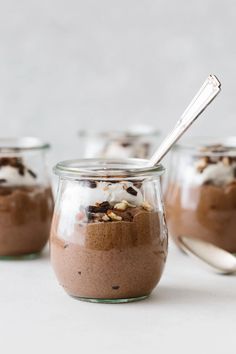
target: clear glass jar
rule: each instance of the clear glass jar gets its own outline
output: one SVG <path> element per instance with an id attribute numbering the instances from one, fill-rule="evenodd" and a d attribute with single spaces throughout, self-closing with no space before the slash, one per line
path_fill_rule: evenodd
<path id="1" fill-rule="evenodd" d="M 53 208 L 53 201 L 51 189 L 45 164 L 45 153 L 48 149 L 49 145 L 43 143 L 36 138 L 21 138 L 3 139 L 0 139 L 0 258 L 22 257 L 27 258 L 33 258 L 42 250 L 49 238 L 51 220 Z"/>
<path id="2" fill-rule="evenodd" d="M 160 132 L 150 127 L 145 126 L 143 127 L 138 127 L 124 131 L 106 131 L 100 132 L 84 131 L 80 131 L 79 135 L 81 143 L 82 157 L 89 158 L 143 158 L 145 159 L 151 156 L 159 142 L 160 136 Z"/>
<path id="3" fill-rule="evenodd" d="M 54 169 L 55 173 L 60 176 L 55 208 L 51 231 L 50 244 L 52 264 L 59 282 L 68 294 L 84 300 L 94 302 L 126 302 L 143 299 L 147 297 L 160 280 L 166 259 L 168 239 L 163 208 L 160 184 L 160 177 L 164 170 L 162 166 L 151 168 L 142 168 L 146 160 L 134 159 L 117 160 L 105 159 L 86 159 L 67 161 L 58 164 Z"/>
<path id="4" fill-rule="evenodd" d="M 190 143 L 178 145 L 173 149 L 171 156 L 165 198 L 169 231 L 174 240 L 178 243 L 178 237 L 182 235 L 201 239 L 212 243 L 232 253 L 236 253 L 236 137 L 234 138 L 212 138 L 192 139 Z"/>

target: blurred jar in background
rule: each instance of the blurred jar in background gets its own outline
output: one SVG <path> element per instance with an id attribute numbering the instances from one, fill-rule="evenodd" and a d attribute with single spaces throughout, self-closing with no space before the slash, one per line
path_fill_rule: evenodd
<path id="1" fill-rule="evenodd" d="M 79 137 L 81 141 L 82 149 L 82 156 L 88 158 L 128 158 L 132 157 L 137 158 L 149 158 L 160 140 L 160 132 L 153 128 L 145 125 L 146 126 L 136 126 L 125 131 L 102 131 L 98 132 L 84 131 L 79 131 Z"/>
<path id="2" fill-rule="evenodd" d="M 45 154 L 49 147 L 49 145 L 42 142 L 36 138 L 14 138 L 12 139 L 0 139 L 0 258 L 23 257 L 32 258 L 42 250 L 49 238 L 50 226 L 53 209 L 53 199 L 51 189 L 45 164 Z"/>
<path id="3" fill-rule="evenodd" d="M 236 253 L 236 137 L 234 138 L 218 139 L 214 138 L 196 139 L 187 144 L 178 145 L 172 150 L 169 168 L 169 175 L 167 181 L 165 196 L 167 216 L 167 220 L 170 233 L 178 244 L 178 237 L 182 235 L 198 238 L 212 243 L 232 253 Z"/>

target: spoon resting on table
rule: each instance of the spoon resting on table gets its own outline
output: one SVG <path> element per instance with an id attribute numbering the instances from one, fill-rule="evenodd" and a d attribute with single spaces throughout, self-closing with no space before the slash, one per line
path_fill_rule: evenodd
<path id="1" fill-rule="evenodd" d="M 231 274 L 236 273 L 236 257 L 232 254 L 210 243 L 194 238 L 184 236 L 180 236 L 178 239 L 178 243 L 183 251 L 187 252 L 186 253 L 196 257 L 202 261 L 207 264 L 216 271 L 225 274 Z"/>

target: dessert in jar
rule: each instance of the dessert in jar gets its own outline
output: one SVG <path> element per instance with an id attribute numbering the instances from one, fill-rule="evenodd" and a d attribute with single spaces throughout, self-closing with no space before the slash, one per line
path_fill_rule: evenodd
<path id="1" fill-rule="evenodd" d="M 22 257 L 31 258 L 35 256 L 42 250 L 49 238 L 51 220 L 53 208 L 53 201 L 52 194 L 45 166 L 45 153 L 50 146 L 35 138 L 20 138 L 18 139 L 0 139 L 0 258 Z"/>
<path id="2" fill-rule="evenodd" d="M 150 294 L 159 281 L 166 261 L 167 251 L 167 234 L 160 187 L 160 176 L 164 170 L 160 165 L 150 168 L 142 168 L 146 160 L 134 159 L 117 160 L 105 159 L 85 159 L 81 160 L 67 161 L 57 164 L 54 170 L 60 178 L 50 237 L 51 257 L 52 264 L 58 280 L 67 293 L 84 300 L 95 302 L 125 302 L 143 299 Z"/>
<path id="3" fill-rule="evenodd" d="M 169 230 L 174 239 L 178 242 L 178 237 L 182 235 L 201 239 L 207 241 L 232 253 L 236 253 L 236 138 L 217 139 L 213 138 L 193 140 L 190 144 L 177 145 L 174 149 L 172 153 L 166 190 L 165 197 L 167 212 L 167 218 Z"/>
<path id="4" fill-rule="evenodd" d="M 79 137 L 81 142 L 83 153 L 83 157 L 88 158 L 149 158 L 152 154 L 158 144 L 160 136 L 160 132 L 149 126 L 144 125 L 140 126 L 136 126 L 124 131 L 102 131 L 98 132 L 84 131 L 79 131 Z"/>

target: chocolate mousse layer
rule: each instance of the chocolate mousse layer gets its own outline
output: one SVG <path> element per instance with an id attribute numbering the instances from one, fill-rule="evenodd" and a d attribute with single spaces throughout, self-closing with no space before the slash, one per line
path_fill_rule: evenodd
<path id="1" fill-rule="evenodd" d="M 69 237 L 65 237 L 59 230 L 60 214 L 54 216 L 51 232 L 51 257 L 53 266 L 60 283 L 69 294 L 78 297 L 100 299 L 119 299 L 134 298 L 149 295 L 160 279 L 166 259 L 167 251 L 167 236 L 163 231 L 161 222 L 162 216 L 159 212 L 148 210 L 148 204 L 141 207 L 127 206 L 123 211 L 124 205 L 111 206 L 107 201 L 92 208 L 88 208 L 86 212 L 87 222 L 83 221 L 83 215 L 77 215 L 77 220 Z"/>
<path id="2" fill-rule="evenodd" d="M 45 245 L 49 237 L 50 228 L 53 206 L 51 189 L 40 186 L 34 186 L 30 187 L 24 186 L 13 186 L 9 187 L 0 187 L 0 256 L 17 256 L 40 252 Z"/>
<path id="3" fill-rule="evenodd" d="M 206 156 L 197 157 L 192 165 L 188 167 L 183 172 L 183 179 L 178 181 L 172 181 L 169 185 L 165 196 L 168 226 L 170 233 L 178 244 L 178 237 L 182 235 L 201 239 L 214 244 L 232 253 L 236 253 L 236 156 L 227 155 L 228 151 L 223 145 L 215 145 L 202 148 Z"/>
<path id="4" fill-rule="evenodd" d="M 45 245 L 49 237 L 51 219 L 53 208 L 53 199 L 51 190 L 48 186 L 44 186 L 38 182 L 37 174 L 26 165 L 21 157 L 6 157 L 0 157 L 0 257 L 15 256 L 21 256 L 40 252 Z"/>

